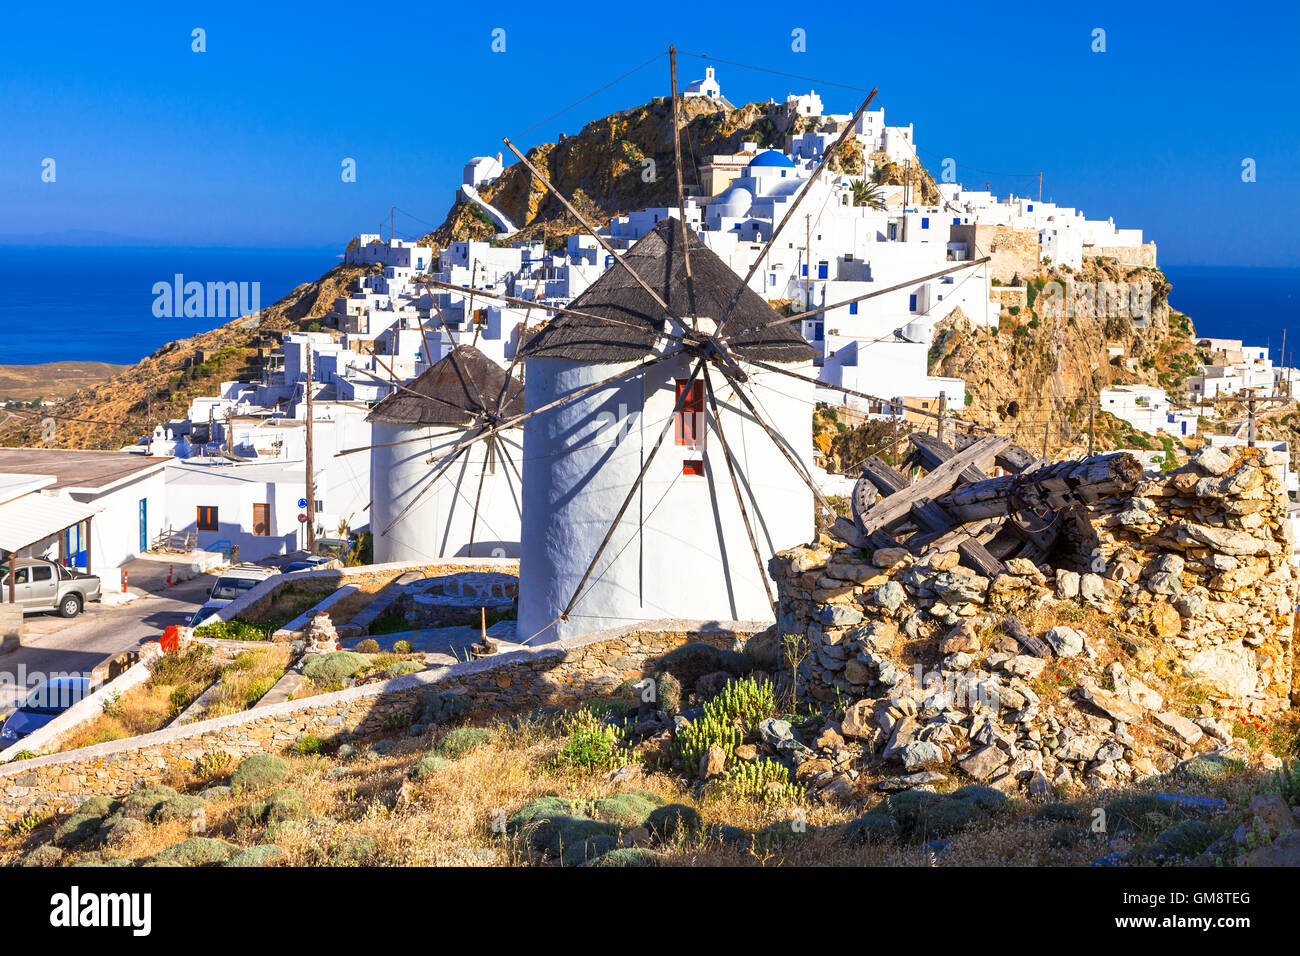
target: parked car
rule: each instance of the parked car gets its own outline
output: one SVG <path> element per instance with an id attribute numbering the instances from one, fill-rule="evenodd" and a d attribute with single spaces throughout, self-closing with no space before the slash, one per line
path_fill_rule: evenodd
<path id="1" fill-rule="evenodd" d="M 8 603 L 10 599 L 9 573 L 14 573 L 14 601 L 23 607 L 23 614 L 54 611 L 66 618 L 74 618 L 83 610 L 86 603 L 101 600 L 101 583 L 99 577 L 44 559 L 20 558 L 15 561 L 11 560 L 0 566 L 0 603 Z"/>
<path id="2" fill-rule="evenodd" d="M 197 609 L 191 617 L 187 625 L 192 628 L 197 628 L 206 620 L 214 615 L 223 607 L 231 603 L 231 600 L 210 600 Z"/>
<path id="3" fill-rule="evenodd" d="M 8 747 L 49 723 L 56 717 L 86 697 L 91 691 L 90 680 L 84 677 L 60 676 L 43 682 L 31 691 L 19 708 L 9 715 L 0 728 L 0 747 Z"/>
<path id="4" fill-rule="evenodd" d="M 319 555 L 315 555 L 287 563 L 282 568 L 282 573 L 291 573 L 299 571 L 316 569 L 329 564 L 336 559 Z"/>
<path id="5" fill-rule="evenodd" d="M 330 559 L 337 559 L 341 562 L 345 560 L 352 550 L 354 543 L 351 536 L 346 537 L 321 537 L 316 539 L 314 549 L 314 555 Z"/>
<path id="6" fill-rule="evenodd" d="M 209 598 L 213 600 L 232 601 L 242 596 L 246 592 L 271 576 L 280 573 L 278 569 L 249 564 L 241 564 L 223 571 L 209 592 Z"/>

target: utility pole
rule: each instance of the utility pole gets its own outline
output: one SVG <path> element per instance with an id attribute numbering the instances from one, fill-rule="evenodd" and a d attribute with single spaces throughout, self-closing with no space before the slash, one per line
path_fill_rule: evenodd
<path id="1" fill-rule="evenodd" d="M 902 241 L 907 241 L 907 225 L 908 197 L 910 178 L 910 159 L 905 160 L 905 171 L 903 188 L 902 229 Z"/>
<path id="2" fill-rule="evenodd" d="M 395 204 L 390 204 L 390 244 L 395 238 Z M 1040 176 L 1040 193 L 1041 191 L 1041 174 Z"/>
<path id="3" fill-rule="evenodd" d="M 936 436 L 941 442 L 945 440 L 944 435 L 944 429 L 946 409 L 946 391 L 940 391 L 938 399 L 938 416 L 936 422 Z"/>
<path id="4" fill-rule="evenodd" d="M 315 536 L 315 494 L 313 460 L 313 355 L 310 342 L 306 349 L 306 417 L 305 446 L 306 472 L 305 477 L 307 526 L 306 530 L 307 540 L 306 549 L 309 554 L 314 554 Z"/>
<path id="5" fill-rule="evenodd" d="M 1095 407 L 1095 403 L 1089 401 L 1089 428 L 1088 451 L 1089 458 L 1093 456 L 1095 452 L 1095 422 L 1094 417 Z"/>
<path id="6" fill-rule="evenodd" d="M 1048 451 L 1050 428 L 1050 417 L 1047 417 L 1044 423 L 1044 433 L 1042 451 L 1042 457 L 1046 460 L 1048 456 Z"/>
<path id="7" fill-rule="evenodd" d="M 1042 184 L 1043 174 L 1041 171 L 1038 175 L 1038 190 L 1037 201 L 1041 204 L 1042 188 Z"/>
<path id="8" fill-rule="evenodd" d="M 227 456 L 233 456 L 233 406 L 228 406 L 226 412 L 225 440 L 224 443 Z"/>
<path id="9" fill-rule="evenodd" d="M 1267 396 L 1250 395 L 1225 396 L 1216 396 L 1215 401 L 1243 404 L 1247 406 L 1248 426 L 1248 447 L 1255 447 L 1257 435 L 1257 408 L 1260 403 L 1279 402 L 1285 402 L 1289 399 L 1283 395 L 1275 394 Z"/>

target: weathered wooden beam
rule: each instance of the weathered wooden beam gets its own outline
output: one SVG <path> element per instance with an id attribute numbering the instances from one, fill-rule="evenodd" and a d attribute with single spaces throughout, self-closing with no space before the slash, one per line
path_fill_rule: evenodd
<path id="1" fill-rule="evenodd" d="M 932 501 L 923 498 L 912 503 L 907 514 L 916 523 L 921 533 L 933 538 L 952 532 L 957 522 Z M 905 477 L 875 455 L 862 464 L 863 476 L 887 495 L 907 494 L 917 486 L 910 485 Z M 1004 571 L 1004 565 L 986 549 L 979 539 L 954 537 L 954 546 L 967 564 L 982 574 L 994 576 Z M 911 537 L 904 545 L 914 551 Z M 884 531 L 875 531 L 873 535 L 881 535 Z M 859 527 L 860 532 L 867 534 Z"/>
<path id="2" fill-rule="evenodd" d="M 1005 514 L 1010 510 L 1038 509 L 1055 510 L 1080 502 L 1087 503 L 1105 495 L 1132 491 L 1142 478 L 1142 467 L 1135 457 L 1126 453 L 1115 453 L 1077 461 L 1070 460 L 1044 466 L 1024 476 L 1009 475 L 963 485 L 941 493 L 934 500 L 961 523 Z M 941 467 L 950 467 L 955 458 Z M 880 509 L 880 504 L 871 513 Z"/>
<path id="3" fill-rule="evenodd" d="M 917 457 L 924 468 L 932 470 L 952 458 L 958 452 L 937 437 L 923 432 L 913 432 L 907 437 L 915 447 Z M 973 463 L 960 473 L 959 480 L 965 482 L 982 481 L 990 476 L 983 470 L 992 464 L 994 459 L 991 455 L 986 461 Z"/>
<path id="4" fill-rule="evenodd" d="M 859 522 L 864 533 L 870 534 L 907 515 L 915 505 L 932 501 L 939 495 L 949 491 L 965 469 L 975 462 L 994 454 L 1011 443 L 1011 439 L 1005 436 L 988 436 L 940 464 L 912 485 L 897 490 L 882 499 L 864 514 Z M 971 520 L 954 514 L 958 523 Z M 974 517 L 991 517 L 994 515 L 978 515 Z M 864 474 L 868 473 L 864 462 Z"/>
<path id="5" fill-rule="evenodd" d="M 1002 629 L 1033 655 L 1042 658 L 1049 658 L 1054 655 L 1049 646 L 1044 642 L 1032 636 L 1023 623 L 1013 616 L 1007 616 L 1001 622 Z"/>
<path id="6" fill-rule="evenodd" d="M 1046 462 L 1018 445 L 1013 444 L 995 456 L 995 463 L 1008 472 L 1016 474 L 1035 469 Z M 953 445 L 957 451 L 963 450 L 978 440 L 979 436 L 971 434 L 956 435 Z"/>

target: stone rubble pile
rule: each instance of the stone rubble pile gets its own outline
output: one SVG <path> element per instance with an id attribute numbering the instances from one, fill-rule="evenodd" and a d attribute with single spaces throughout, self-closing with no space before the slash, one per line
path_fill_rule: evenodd
<path id="1" fill-rule="evenodd" d="M 781 599 L 777 633 L 806 638 L 797 691 L 812 702 L 843 702 L 842 722 L 826 729 L 844 745 L 819 750 L 829 769 L 872 764 L 885 776 L 884 791 L 931 785 L 954 772 L 1001 789 L 1045 796 L 1057 787 L 1111 787 L 1157 774 L 1208 752 L 1244 760 L 1245 742 L 1233 734 L 1239 720 L 1257 723 L 1291 704 L 1293 623 L 1297 589 L 1280 456 L 1255 449 L 1206 449 L 1177 472 L 1148 476 L 1132 494 L 1102 499 L 1069 514 L 1053 567 L 1015 558 L 991 581 L 960 565 L 957 552 L 934 553 L 918 559 L 900 547 L 864 552 L 824 539 L 816 547 L 791 549 L 772 559 Z"/>

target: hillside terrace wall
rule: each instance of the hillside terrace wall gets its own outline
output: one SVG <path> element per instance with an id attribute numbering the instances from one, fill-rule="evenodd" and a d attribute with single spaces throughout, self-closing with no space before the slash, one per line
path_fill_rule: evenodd
<path id="1" fill-rule="evenodd" d="M 803 695 L 818 701 L 865 698 L 881 680 L 881 669 L 896 666 L 877 638 L 881 633 L 900 634 L 913 646 L 967 620 L 1027 611 L 1053 601 L 1083 603 L 1105 614 L 1119 643 L 1135 654 L 1162 658 L 1182 677 L 1202 681 L 1217 705 L 1266 714 L 1288 707 L 1297 696 L 1294 635 L 1297 583 L 1283 475 L 1285 456 L 1265 449 L 1204 449 L 1187 465 L 1169 474 L 1149 474 L 1131 494 L 1103 498 L 1068 515 L 1063 552 L 1055 568 L 1014 558 L 1005 573 L 990 581 L 958 565 L 955 551 L 918 560 L 899 547 L 866 552 L 846 547 L 800 547 L 778 554 L 771 565 L 780 591 L 778 632 L 807 636 L 809 655 L 803 665 Z"/>
<path id="2" fill-rule="evenodd" d="M 223 751 L 238 757 L 260 752 L 283 753 L 298 739 L 310 733 L 325 740 L 382 733 L 391 717 L 411 714 L 429 691 L 454 692 L 469 698 L 473 712 L 501 714 L 550 705 L 572 706 L 593 695 L 607 694 L 625 680 L 644 676 L 654 660 L 681 644 L 697 641 L 731 649 L 765 627 L 763 623 L 660 620 L 521 649 L 318 696 L 287 702 L 72 751 L 20 761 L 0 767 L 0 816 L 10 822 L 33 810 L 66 810 L 92 795 L 117 795 L 187 770 L 206 752 Z"/>

